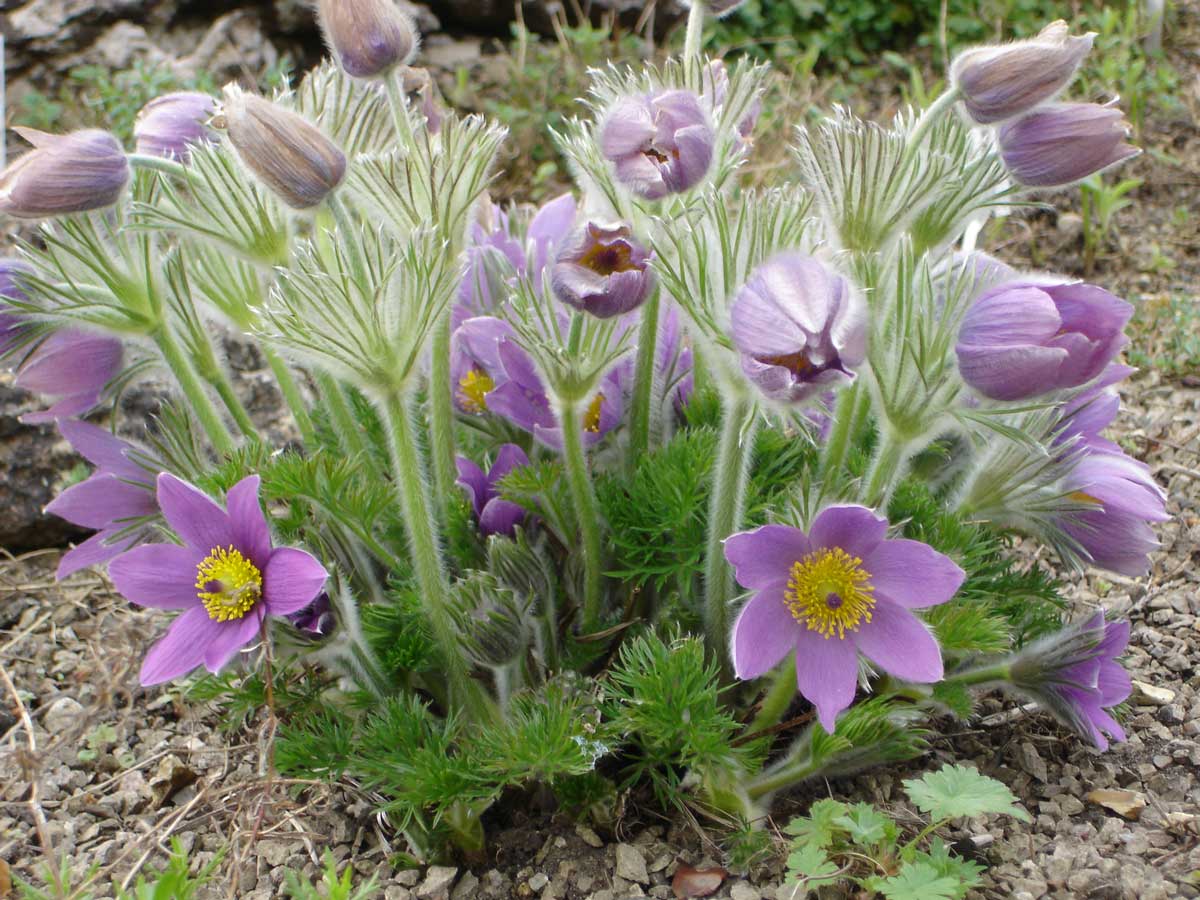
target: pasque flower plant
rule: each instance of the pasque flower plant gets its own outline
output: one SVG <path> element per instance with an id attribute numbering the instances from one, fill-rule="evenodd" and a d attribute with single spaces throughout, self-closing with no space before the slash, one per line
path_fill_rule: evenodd
<path id="1" fill-rule="evenodd" d="M 587 114 L 554 133 L 579 186 L 536 209 L 495 204 L 488 194 L 505 136 L 499 125 L 434 105 L 431 75 L 410 66 L 418 35 L 390 1 L 341 0 L 316 6 L 333 59 L 273 99 L 241 90 L 159 97 L 138 116 L 133 154 L 103 130 L 41 136 L 0 175 L 0 213 L 52 221 L 0 262 L 0 348 L 20 385 L 55 400 L 44 414 L 95 468 L 49 509 L 97 534 L 62 558 L 62 576 L 105 562 L 116 588 L 136 605 L 178 614 L 144 660 L 144 685 L 186 678 L 199 668 L 227 674 L 213 690 L 273 698 L 278 767 L 302 779 L 352 777 L 423 860 L 453 844 L 479 854 L 484 811 L 536 782 L 575 808 L 602 809 L 621 778 L 647 781 L 664 802 L 693 802 L 753 829 L 779 790 L 918 755 L 943 714 L 971 715 L 974 689 L 998 685 L 1035 698 L 1072 731 L 1099 746 L 1122 735 L 1112 707 L 1124 698 L 1122 623 L 1069 623 L 1058 587 L 1086 564 L 1138 578 L 1151 564 L 1168 504 L 1153 474 L 1111 440 L 1132 306 L 1100 286 L 1009 267 L 974 246 L 987 215 L 1130 156 L 1117 109 L 1059 102 L 1092 42 L 1057 22 L 1032 40 L 961 53 L 941 97 L 878 125 L 842 109 L 796 126 L 797 164 L 764 189 L 739 186 L 763 102 L 767 67 L 708 58 L 700 51 L 706 19 L 738 4 L 693 3 L 681 56 L 659 65 L 595 70 Z M 212 338 L 229 321 L 262 351 L 296 426 L 278 446 L 255 426 Z M 88 424 L 149 370 L 168 373 L 176 389 L 142 444 L 122 440 L 128 417 Z M 1048 546 L 1033 572 L 1010 551 L 1014 531 Z"/>

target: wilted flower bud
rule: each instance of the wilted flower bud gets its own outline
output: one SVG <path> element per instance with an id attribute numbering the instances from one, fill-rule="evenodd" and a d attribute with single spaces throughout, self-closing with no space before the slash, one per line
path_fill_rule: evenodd
<path id="1" fill-rule="evenodd" d="M 412 21 L 401 11 L 393 0 L 318 0 L 318 20 L 327 43 L 345 72 L 352 77 L 366 79 L 382 75 L 395 66 L 410 63 L 418 47 L 418 37 Z"/>
<path id="2" fill-rule="evenodd" d="M 632 238 L 630 228 L 622 224 L 607 225 L 590 222 L 568 241 L 559 253 L 551 275 L 554 292 L 560 300 L 570 306 L 600 318 L 609 318 L 629 312 L 644 302 L 653 284 L 653 275 L 649 269 L 650 253 Z"/>
<path id="3" fill-rule="evenodd" d="M 1022 184 L 1034 187 L 1047 187 L 1071 184 L 1135 155 L 1141 151 L 1124 142 L 1130 131 L 1120 110 L 1111 105 L 1079 103 L 1075 104 L 1053 104 L 1042 107 L 1023 117 L 999 127 L 998 136 L 1002 159 L 1013 177 Z"/>
<path id="4" fill-rule="evenodd" d="M 10 164 L 0 175 L 0 212 L 19 218 L 37 219 L 82 212 L 111 206 L 118 200 L 130 176 L 130 168 L 124 151 L 116 137 L 105 131 L 94 129 L 78 131 L 63 135 L 54 135 L 28 128 L 15 128 L 34 148 Z"/>
<path id="5" fill-rule="evenodd" d="M 199 92 L 176 92 L 153 99 L 140 110 L 134 128 L 137 153 L 181 160 L 188 159 L 190 145 L 212 140 L 207 125 L 217 106 L 215 98 Z"/>
<path id="6" fill-rule="evenodd" d="M 985 291 L 965 314 L 956 349 L 963 380 L 981 394 L 994 400 L 1013 401 L 1082 385 L 1099 375 L 1127 341 L 1122 330 L 1132 313 L 1132 306 L 1097 286 L 1080 283 L 1058 284 L 1011 282 Z"/>
<path id="7" fill-rule="evenodd" d="M 340 149 L 304 118 L 264 99 L 244 92 L 233 84 L 225 88 L 224 115 L 229 138 L 245 165 L 289 206 L 296 209 L 307 209 L 320 204 L 343 179 L 346 168 L 346 158 Z"/>
<path id="8" fill-rule="evenodd" d="M 866 357 L 867 329 L 866 308 L 861 296 L 846 280 L 815 259 L 798 252 L 784 252 L 757 267 L 735 298 L 731 313 L 734 340 L 742 356 L 743 373 L 770 399 L 786 403 L 798 403 L 852 381 L 855 369 Z"/>
<path id="9" fill-rule="evenodd" d="M 979 124 L 991 124 L 1018 116 L 1053 98 L 1071 82 L 1078 67 L 1091 48 L 1095 34 L 1071 37 L 1067 24 L 1060 20 L 1049 25 L 1035 38 L 1003 45 L 981 47 L 965 51 L 956 58 L 951 69 L 951 80 L 960 93 L 970 117 Z"/>
<path id="10" fill-rule="evenodd" d="M 615 165 L 617 178 L 638 196 L 651 200 L 688 190 L 700 182 L 707 173 L 713 157 L 714 132 L 698 96 L 687 90 L 669 90 L 652 94 L 624 97 L 617 102 L 608 114 L 600 135 L 601 149 L 606 158 Z"/>

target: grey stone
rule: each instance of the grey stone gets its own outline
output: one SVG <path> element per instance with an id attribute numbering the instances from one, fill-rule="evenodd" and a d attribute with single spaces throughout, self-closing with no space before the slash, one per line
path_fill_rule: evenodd
<path id="1" fill-rule="evenodd" d="M 455 886 L 451 896 L 453 900 L 473 900 L 477 895 L 477 890 L 480 884 L 479 879 L 472 872 L 467 871 Z"/>
<path id="2" fill-rule="evenodd" d="M 649 875 L 647 870 L 646 861 L 640 850 L 632 845 L 623 843 L 616 845 L 615 851 L 616 859 L 616 875 L 629 881 L 644 884 L 649 883 Z"/>
<path id="3" fill-rule="evenodd" d="M 535 892 L 540 892 L 550 881 L 549 877 L 543 873 L 537 873 L 529 879 L 528 884 L 529 888 Z"/>
<path id="4" fill-rule="evenodd" d="M 42 717 L 42 725 L 50 734 L 60 735 L 68 732 L 81 723 L 81 717 L 84 713 L 84 707 L 72 697 L 62 696 L 51 702 Z"/>
<path id="5" fill-rule="evenodd" d="M 436 866 L 431 866 L 426 873 L 425 879 L 417 889 L 415 893 L 418 900 L 442 900 L 449 896 L 450 887 L 454 882 L 458 874 L 458 869 L 454 867 Z"/>
<path id="6" fill-rule="evenodd" d="M 730 894 L 731 900 L 762 900 L 762 895 L 760 891 L 745 881 L 738 881 L 731 887 Z"/>

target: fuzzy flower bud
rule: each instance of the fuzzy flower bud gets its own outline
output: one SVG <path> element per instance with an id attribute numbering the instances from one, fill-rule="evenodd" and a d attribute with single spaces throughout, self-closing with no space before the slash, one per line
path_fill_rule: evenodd
<path id="1" fill-rule="evenodd" d="M 959 92 L 970 117 L 979 124 L 991 124 L 1018 116 L 1053 98 L 1069 84 L 1080 64 L 1092 47 L 1094 35 L 1070 36 L 1067 24 L 1061 20 L 1048 25 L 1036 38 L 997 46 L 985 46 L 965 51 L 956 58 L 951 69 L 951 80 Z"/>
<path id="2" fill-rule="evenodd" d="M 698 184 L 706 175 L 713 158 L 715 135 L 699 96 L 687 90 L 668 90 L 645 95 L 627 96 L 617 101 L 609 113 L 601 130 L 600 142 L 603 155 L 615 165 L 617 178 L 633 193 L 647 200 L 653 200 L 688 190 Z"/>
<path id="3" fill-rule="evenodd" d="M 1097 286 L 1085 284 L 1041 284 L 1026 282 L 1011 282 L 985 291 L 965 314 L 956 349 L 963 381 L 981 394 L 994 400 L 1012 401 L 1025 399 L 1056 390 L 1082 386 L 1100 374 L 1127 342 L 1122 330 L 1132 314 L 1132 306 Z"/>
<path id="4" fill-rule="evenodd" d="M 134 128 L 137 153 L 186 161 L 189 155 L 190 145 L 211 141 L 211 134 L 206 124 L 216 110 L 216 99 L 206 94 L 195 92 L 176 92 L 153 99 L 140 110 Z"/>
<path id="5" fill-rule="evenodd" d="M 998 131 L 1001 156 L 1010 173 L 1019 182 L 1030 187 L 1050 187 L 1071 184 L 1138 154 L 1138 149 L 1124 142 L 1130 131 L 1120 110 L 1111 105 L 1074 103 L 1046 105 L 1021 118 L 1003 125 Z"/>
<path id="6" fill-rule="evenodd" d="M 568 241 L 558 256 L 552 271 L 552 284 L 556 296 L 567 305 L 601 318 L 609 318 L 630 312 L 645 302 L 653 283 L 653 276 L 649 268 L 651 254 L 632 237 L 628 226 L 621 224 L 607 225 L 590 222 Z"/>
<path id="7" fill-rule="evenodd" d="M 318 19 L 326 41 L 344 71 L 353 78 L 368 79 L 383 75 L 395 66 L 404 65 L 411 61 L 417 49 L 418 37 L 412 21 L 398 7 L 393 0 L 318 0 Z"/>
<path id="8" fill-rule="evenodd" d="M 63 135 L 54 135 L 28 128 L 14 128 L 35 148 L 10 164 L 0 175 L 0 212 L 17 218 L 38 219 L 88 211 L 111 206 L 117 201 L 130 177 L 130 168 L 124 151 L 116 137 L 105 131 L 94 129 L 78 131 Z"/>
<path id="9" fill-rule="evenodd" d="M 791 404 L 800 403 L 853 380 L 853 369 L 866 359 L 867 323 L 865 302 L 847 281 L 814 258 L 795 252 L 784 252 L 762 264 L 738 292 L 731 311 L 734 340 L 742 356 L 742 368 L 747 377 L 769 399 Z"/>
<path id="10" fill-rule="evenodd" d="M 232 84 L 225 88 L 224 116 L 230 140 L 245 165 L 289 206 L 295 209 L 308 209 L 319 204 L 341 183 L 346 171 L 346 159 L 342 151 L 314 126 L 302 117 L 260 97 L 248 94 Z"/>

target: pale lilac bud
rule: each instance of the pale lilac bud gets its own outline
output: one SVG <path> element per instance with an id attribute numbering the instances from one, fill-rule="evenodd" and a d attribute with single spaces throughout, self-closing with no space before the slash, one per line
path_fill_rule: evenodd
<path id="1" fill-rule="evenodd" d="M 0 212 L 19 218 L 37 219 L 88 211 L 113 205 L 120 197 L 130 176 L 130 168 L 125 153 L 118 140 L 110 133 L 95 129 L 78 131 L 63 135 L 54 135 L 27 128 L 14 128 L 35 148 L 14 161 L 0 175 Z"/>
<path id="2" fill-rule="evenodd" d="M 705 177 L 712 161 L 715 135 L 699 96 L 687 90 L 670 90 L 645 95 L 627 96 L 618 100 L 608 114 L 600 134 L 601 149 L 606 158 L 614 164 L 617 177 L 629 190 L 645 199 L 652 200 L 691 189 Z"/>
<path id="3" fill-rule="evenodd" d="M 1099 375 L 1127 342 L 1123 330 L 1132 313 L 1132 306 L 1097 286 L 1080 283 L 1048 284 L 1013 282 L 990 289 L 979 297 L 965 315 L 956 347 L 960 371 L 965 382 L 985 397 L 1006 401 L 1022 400 L 1052 391 L 1081 386 Z"/>
<path id="4" fill-rule="evenodd" d="M 1019 182 L 1030 187 L 1050 187 L 1071 184 L 1138 154 L 1140 150 L 1124 142 L 1130 131 L 1120 110 L 1111 105 L 1081 103 L 1045 105 L 1024 117 L 1000 126 L 998 134 L 1002 159 L 1012 175 Z"/>
<path id="5" fill-rule="evenodd" d="M 418 38 L 413 22 L 399 8 L 393 0 L 318 0 L 318 19 L 327 44 L 346 73 L 354 78 L 367 79 L 383 75 L 395 66 L 408 64 L 416 54 Z"/>
<path id="6" fill-rule="evenodd" d="M 649 269 L 650 253 L 632 237 L 630 229 L 623 224 L 607 225 L 590 222 L 572 237 L 560 252 L 551 274 L 554 293 L 566 304 L 600 318 L 609 318 L 630 312 L 644 302 L 653 284 L 653 275 Z"/>
<path id="7" fill-rule="evenodd" d="M 1043 29 L 1037 37 L 1004 45 L 978 47 L 961 53 L 951 67 L 951 80 L 959 92 L 969 115 L 979 124 L 992 124 L 1021 115 L 1056 96 L 1069 84 L 1080 64 L 1092 47 L 1094 34 L 1071 36 L 1065 22 L 1057 21 Z"/>
<path id="8" fill-rule="evenodd" d="M 296 209 L 307 209 L 320 204 L 341 182 L 346 172 L 346 159 L 341 150 L 313 125 L 299 115 L 257 96 L 245 93 L 233 84 L 225 88 L 224 117 L 230 140 L 245 165 L 289 206 Z"/>
<path id="9" fill-rule="evenodd" d="M 218 106 L 214 97 L 199 92 L 175 92 L 151 100 L 138 114 L 134 129 L 137 153 L 187 161 L 191 145 L 212 141 L 212 136 L 206 124 Z"/>
<path id="10" fill-rule="evenodd" d="M 854 380 L 854 369 L 865 360 L 868 328 L 865 303 L 851 285 L 816 259 L 797 252 L 783 252 L 758 267 L 737 294 L 731 311 L 733 339 L 741 354 L 743 372 L 767 398 L 786 403 L 801 403 Z"/>

